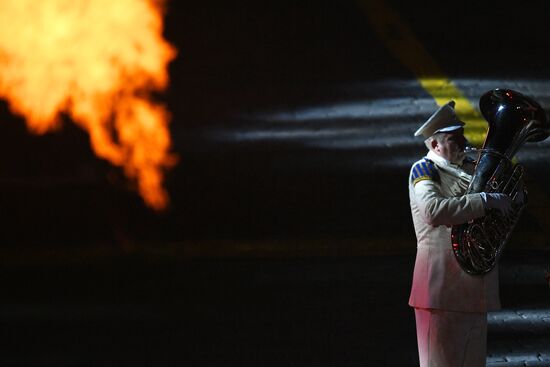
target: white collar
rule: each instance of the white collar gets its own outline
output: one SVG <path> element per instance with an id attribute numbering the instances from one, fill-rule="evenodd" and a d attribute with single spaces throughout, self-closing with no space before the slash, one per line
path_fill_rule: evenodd
<path id="1" fill-rule="evenodd" d="M 433 161 L 439 165 L 446 166 L 448 166 L 452 164 L 446 159 L 431 150 L 429 150 L 426 156 L 429 159 Z"/>
<path id="2" fill-rule="evenodd" d="M 456 172 L 459 176 L 464 178 L 470 180 L 472 176 L 463 170 L 461 166 L 454 164 L 450 162 L 436 153 L 430 150 L 426 156 L 429 159 L 433 161 L 433 162 L 444 170 Z"/>
<path id="3" fill-rule="evenodd" d="M 425 156 L 429 159 L 433 161 L 439 165 L 439 166 L 443 166 L 450 167 L 456 169 L 461 169 L 463 162 L 459 163 L 461 164 L 456 164 L 452 163 L 438 154 L 431 150 L 429 150 L 427 155 Z"/>

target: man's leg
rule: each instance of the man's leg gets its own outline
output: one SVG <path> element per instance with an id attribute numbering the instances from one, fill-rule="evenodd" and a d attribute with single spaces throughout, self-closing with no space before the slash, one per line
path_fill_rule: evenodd
<path id="1" fill-rule="evenodd" d="M 431 310 L 427 309 L 415 308 L 416 329 L 417 333 L 417 339 L 420 367 L 429 367 L 429 345 L 430 347 L 429 339 L 429 335 L 431 315 Z"/>
<path id="2" fill-rule="evenodd" d="M 486 359 L 486 341 L 487 325 L 485 313 L 469 313 L 415 308 L 415 314 L 417 329 L 417 335 L 420 365 L 422 367 L 484 367 Z"/>

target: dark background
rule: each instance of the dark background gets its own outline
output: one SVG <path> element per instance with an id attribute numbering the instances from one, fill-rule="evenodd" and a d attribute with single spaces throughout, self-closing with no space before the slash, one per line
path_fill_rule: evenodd
<path id="1" fill-rule="evenodd" d="M 411 137 L 415 130 L 437 107 L 433 98 L 416 83 L 416 77 L 380 43 L 357 1 L 251 1 L 171 1 L 167 3 L 165 38 L 179 50 L 178 58 L 170 65 L 171 88 L 157 98 L 172 112 L 173 151 L 180 156 L 180 163 L 167 174 L 166 184 L 172 203 L 162 214 L 148 209 L 118 168 L 93 156 L 86 133 L 67 120 L 59 131 L 41 136 L 28 134 L 23 120 L 11 114 L 5 102 L 0 102 L 0 245 L 2 253 L 2 365 L 121 365 L 252 366 L 287 365 L 306 366 L 413 365 L 417 364 L 413 314 L 407 303 L 416 243 L 408 206 L 407 177 L 410 165 L 425 153 L 422 142 Z M 503 7 L 500 3 L 468 1 L 454 4 L 439 2 L 389 2 L 440 66 L 475 105 L 483 92 L 496 87 L 511 87 L 532 96 L 547 109 L 550 105 L 547 85 L 549 39 L 546 25 L 547 3 L 534 0 L 520 7 Z M 505 309 L 548 308 L 548 291 L 543 278 L 548 263 L 548 183 L 550 175 L 548 144 L 542 143 L 523 149 L 518 158 L 527 168 L 531 200 L 502 259 L 502 296 Z M 390 106 L 391 112 L 381 117 L 364 111 L 355 115 L 329 114 L 303 121 L 297 118 L 302 109 L 350 104 Z M 490 335 L 490 351 L 522 337 L 544 340 L 549 336 L 516 329 Z M 297 117 L 292 121 L 277 121 L 264 117 L 282 112 Z"/>
<path id="2" fill-rule="evenodd" d="M 419 139 L 392 146 L 386 139 L 414 132 L 436 105 L 420 86 L 410 87 L 416 77 L 388 52 L 376 36 L 357 2 L 266 2 L 240 1 L 236 3 L 210 1 L 201 3 L 168 1 L 164 35 L 180 52 L 170 67 L 171 85 L 168 91 L 158 97 L 172 112 L 173 151 L 180 157 L 180 163 L 168 173 L 166 185 L 172 201 L 169 210 L 158 214 L 146 207 L 118 168 L 96 158 L 90 148 L 87 134 L 68 120 L 59 131 L 40 136 L 29 135 L 21 118 L 11 115 L 5 102 L 0 105 L 2 152 L 0 156 L 2 196 L 3 243 L 12 247 L 22 244 L 116 244 L 122 236 L 132 242 L 176 242 L 198 237 L 248 238 L 352 236 L 359 237 L 383 236 L 398 231 L 412 237 L 405 184 L 409 165 L 425 152 Z M 494 87 L 513 87 L 536 98 L 545 107 L 548 98 L 544 85 L 548 69 L 545 54 L 548 44 L 543 22 L 545 3 L 541 1 L 511 10 L 491 3 L 468 2 L 453 6 L 432 2 L 424 6 L 390 3 L 446 73 L 477 107 L 478 96 Z M 263 120 L 261 114 L 298 110 L 310 106 L 330 106 L 352 102 L 376 103 L 405 97 L 388 118 L 330 117 L 284 123 Z M 363 138 L 380 144 L 334 148 L 308 144 L 311 137 L 291 136 L 306 129 L 311 135 L 352 127 L 376 126 Z M 537 184 L 543 192 L 548 169 L 544 153 L 535 151 L 524 159 L 537 171 Z M 267 131 L 267 137 L 242 141 L 222 135 L 259 129 Z M 269 137 L 269 133 L 288 133 L 288 138 Z M 390 163 L 395 156 L 402 159 L 399 164 Z"/>

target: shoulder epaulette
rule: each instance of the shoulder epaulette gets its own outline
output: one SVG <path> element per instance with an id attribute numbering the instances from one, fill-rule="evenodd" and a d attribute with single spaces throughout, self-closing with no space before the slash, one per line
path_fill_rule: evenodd
<path id="1" fill-rule="evenodd" d="M 419 182 L 423 180 L 427 180 L 438 181 L 438 173 L 434 163 L 430 159 L 424 158 L 414 164 L 411 170 L 411 180 L 414 185 Z"/>

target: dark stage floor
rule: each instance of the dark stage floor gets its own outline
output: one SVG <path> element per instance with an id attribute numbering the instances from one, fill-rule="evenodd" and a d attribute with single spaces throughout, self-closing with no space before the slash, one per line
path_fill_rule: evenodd
<path id="1" fill-rule="evenodd" d="M 130 253 L 107 253 L 81 256 L 76 262 L 74 254 L 63 259 L 61 251 L 51 265 L 37 264 L 30 259 L 14 261 L 20 265 L 6 267 L 1 286 L 3 291 L 0 365 L 5 366 L 246 366 L 417 366 L 414 314 L 407 304 L 414 254 L 358 256 L 283 256 L 269 258 L 249 256 L 185 258 L 175 252 L 170 255 L 141 250 Z M 499 366 L 550 365 L 550 290 L 544 282 L 545 265 L 537 252 L 512 252 L 501 260 L 502 311 L 490 314 L 488 366 Z"/>

